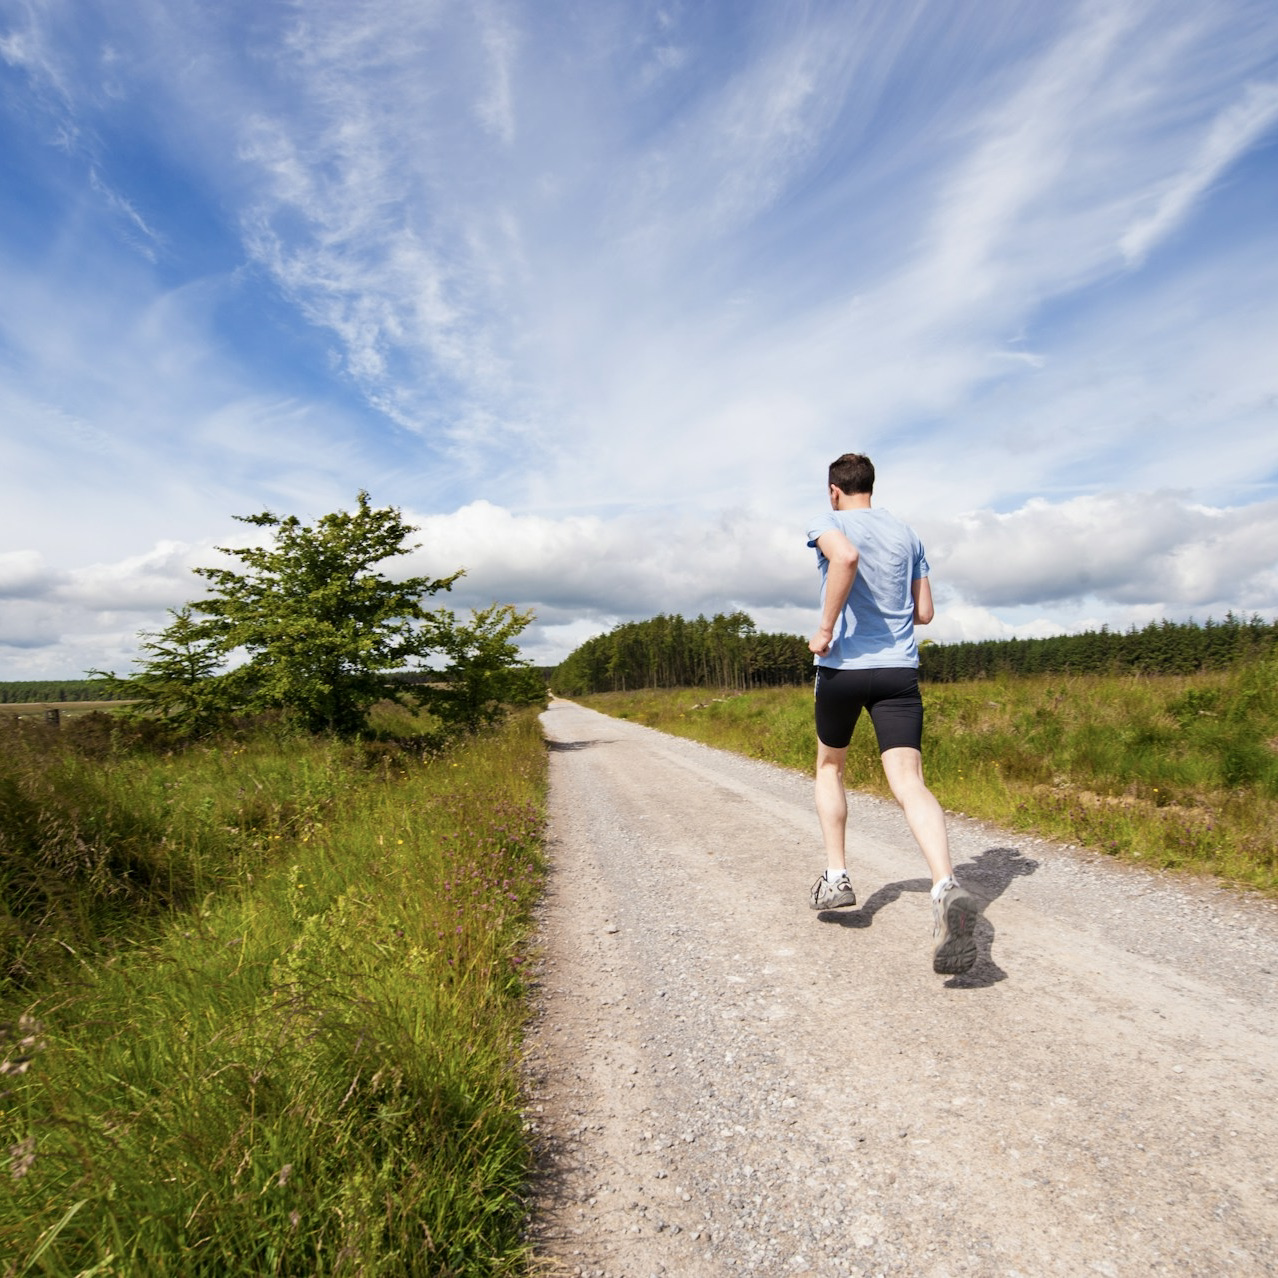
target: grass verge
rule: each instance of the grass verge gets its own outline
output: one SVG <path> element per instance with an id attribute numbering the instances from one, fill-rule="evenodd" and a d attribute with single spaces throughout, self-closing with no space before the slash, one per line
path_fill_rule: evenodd
<path id="1" fill-rule="evenodd" d="M 925 759 L 929 784 L 945 807 L 1023 830 L 1033 830 L 1150 866 L 1211 874 L 1240 885 L 1278 896 L 1278 660 L 1272 658 L 1227 672 L 1182 677 L 1008 676 L 966 683 L 925 685 Z M 606 694 L 581 698 L 583 703 L 614 715 L 792 768 L 810 771 L 815 754 L 811 688 L 760 690 L 732 696 L 693 690 Z M 869 723 L 858 726 L 849 755 L 846 783 L 854 788 L 887 795 Z"/>
<path id="2" fill-rule="evenodd" d="M 92 811 L 136 815 L 144 832 L 116 823 L 116 835 L 150 848 L 158 831 L 180 866 L 181 892 L 132 930 L 116 915 L 102 942 L 55 981 L 33 968 L 7 988 L 1 1119 L 10 1164 L 0 1199 L 0 1250 L 12 1275 L 509 1274 L 524 1266 L 522 1190 L 531 1160 L 520 1113 L 515 1051 L 522 1019 L 522 954 L 539 881 L 545 750 L 534 715 L 426 761 L 365 756 L 357 747 L 259 741 L 159 760 L 120 758 L 102 769 Z M 60 793 L 78 793 L 67 778 L 81 765 L 64 762 Z"/>

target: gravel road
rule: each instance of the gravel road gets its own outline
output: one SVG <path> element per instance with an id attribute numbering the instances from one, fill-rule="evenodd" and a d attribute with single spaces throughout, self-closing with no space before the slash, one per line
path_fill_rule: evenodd
<path id="1" fill-rule="evenodd" d="M 824 866 L 808 778 L 554 700 L 542 719 L 551 752 L 549 891 L 542 907 L 538 1013 L 525 1045 L 528 1115 L 542 1146 L 535 1236 L 547 1273 L 639 1278 L 655 1275 L 1108 1275 L 1278 1274 L 1278 908 L 1271 901 L 1123 867 L 1079 851 L 954 817 L 950 830 L 958 876 L 987 901 L 977 966 L 962 978 L 933 975 L 926 869 L 894 805 L 850 794 L 849 869 L 862 906 L 818 915 L 807 908 L 807 889 Z"/>

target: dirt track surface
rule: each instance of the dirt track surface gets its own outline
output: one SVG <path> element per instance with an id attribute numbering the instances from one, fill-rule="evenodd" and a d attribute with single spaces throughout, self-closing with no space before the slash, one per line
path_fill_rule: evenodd
<path id="1" fill-rule="evenodd" d="M 851 794 L 849 865 L 860 908 L 814 914 L 806 892 L 824 865 L 807 778 L 555 701 L 542 718 L 551 750 L 550 885 L 543 911 L 540 1010 L 527 1042 L 528 1110 L 544 1149 L 536 1238 L 549 1272 L 639 1278 L 655 1275 L 1090 1275 L 1278 1274 L 1278 914 L 1274 904 L 1119 866 L 1075 851 L 956 818 L 949 827 L 958 876 L 989 903 L 978 937 L 982 958 L 966 977 L 940 978 L 930 971 L 931 916 L 924 865 L 894 805 Z"/>

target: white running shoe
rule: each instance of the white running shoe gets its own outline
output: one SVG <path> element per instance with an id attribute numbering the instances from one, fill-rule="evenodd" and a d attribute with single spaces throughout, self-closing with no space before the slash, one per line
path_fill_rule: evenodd
<path id="1" fill-rule="evenodd" d="M 950 883 L 933 902 L 935 944 L 932 967 L 937 974 L 956 975 L 967 971 L 975 964 L 978 954 L 974 933 L 975 922 L 980 912 L 980 905 L 976 898 L 951 879 Z"/>
<path id="2" fill-rule="evenodd" d="M 856 895 L 845 872 L 835 883 L 830 883 L 823 874 L 812 887 L 810 894 L 810 908 L 817 911 L 856 905 Z"/>

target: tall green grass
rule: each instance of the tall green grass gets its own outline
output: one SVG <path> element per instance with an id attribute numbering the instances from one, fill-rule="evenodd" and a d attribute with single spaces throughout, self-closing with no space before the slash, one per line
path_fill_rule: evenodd
<path id="1" fill-rule="evenodd" d="M 78 967 L 81 951 L 99 952 L 139 940 L 148 921 L 211 894 L 244 886 L 255 868 L 272 860 L 282 843 L 306 838 L 322 824 L 341 796 L 360 784 L 369 767 L 379 766 L 369 749 L 278 730 L 179 749 L 156 748 L 137 727 L 97 714 L 59 728 L 0 720 L 0 985 L 53 975 L 59 966 Z"/>
<path id="2" fill-rule="evenodd" d="M 0 1126 L 11 1161 L 0 1199 L 0 1251 L 16 1274 L 347 1274 L 500 1275 L 524 1266 L 522 1189 L 530 1167 L 514 1062 L 522 1015 L 522 957 L 539 882 L 544 749 L 535 719 L 528 715 L 431 759 L 321 741 L 261 738 L 159 759 L 140 755 L 51 763 L 48 796 L 62 802 L 81 796 L 75 828 L 88 833 L 84 883 L 106 888 L 77 950 L 73 968 L 18 967 L 8 986 Z M 148 854 L 159 897 L 109 887 L 109 873 L 131 869 Z"/>
<path id="3" fill-rule="evenodd" d="M 925 685 L 925 767 L 930 785 L 946 808 L 1076 842 L 1147 865 L 1206 873 L 1270 893 L 1278 893 L 1278 661 L 1271 658 L 1227 672 L 1180 677 L 1008 676 L 965 683 Z M 810 688 L 761 690 L 734 696 L 691 691 L 604 694 L 582 700 L 601 710 L 791 768 L 811 770 L 816 747 Z M 869 722 L 859 725 L 848 755 L 848 786 L 887 795 Z"/>

